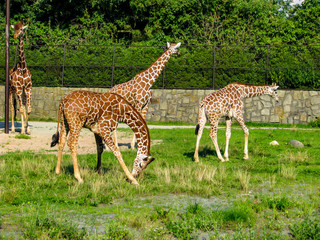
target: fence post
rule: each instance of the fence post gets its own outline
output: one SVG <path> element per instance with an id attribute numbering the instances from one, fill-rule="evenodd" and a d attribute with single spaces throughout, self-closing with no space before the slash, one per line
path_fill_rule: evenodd
<path id="1" fill-rule="evenodd" d="M 61 84 L 63 87 L 64 83 L 64 75 L 65 61 L 66 47 L 65 43 L 64 45 L 64 53 L 63 58 L 62 73 L 62 79 Z"/>
<path id="2" fill-rule="evenodd" d="M 266 70 L 266 81 L 265 81 L 267 85 L 268 83 L 268 76 L 269 62 L 269 47 L 270 47 L 268 44 L 267 49 L 267 55 Z"/>
<path id="3" fill-rule="evenodd" d="M 213 69 L 212 84 L 213 91 L 215 88 L 215 73 L 216 65 L 215 67 L 216 61 L 215 62 L 216 52 L 216 45 L 214 45 L 213 61 Z"/>
<path id="4" fill-rule="evenodd" d="M 113 48 L 113 52 L 112 67 L 112 71 L 111 82 L 111 86 L 110 86 L 112 89 L 114 82 L 114 76 L 115 62 L 115 47 L 116 47 L 114 44 Z"/>

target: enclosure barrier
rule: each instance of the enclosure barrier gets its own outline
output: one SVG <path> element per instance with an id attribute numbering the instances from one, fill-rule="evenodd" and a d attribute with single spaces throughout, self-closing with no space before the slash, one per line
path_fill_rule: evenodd
<path id="1" fill-rule="evenodd" d="M 268 45 L 208 45 L 190 46 L 182 45 L 180 48 L 181 56 L 173 56 L 169 61 L 153 87 L 163 89 L 219 89 L 232 82 L 237 82 L 251 84 L 268 84 L 275 81 L 283 89 L 320 89 L 320 45 L 284 45 L 280 46 Z M 88 87 L 110 87 L 129 80 L 139 72 L 149 67 L 165 50 L 166 46 L 141 46 L 107 45 L 25 45 L 26 60 L 32 74 L 33 86 Z M 5 46 L 0 44 L 0 51 L 2 58 L 0 58 L 0 85 L 4 85 L 5 73 L 5 64 L 4 60 Z M 10 45 L 10 64 L 12 68 L 18 60 L 18 48 L 14 45 Z"/>
<path id="2" fill-rule="evenodd" d="M 298 90 L 279 90 L 278 94 L 280 101 L 279 105 L 275 103 L 274 99 L 267 95 L 251 98 L 244 99 L 244 117 L 246 121 L 255 122 L 280 123 L 291 124 L 305 124 L 315 120 L 315 118 L 320 116 L 320 91 Z M 195 89 L 191 90 L 173 89 L 154 89 L 147 116 L 147 120 L 158 122 L 161 121 L 175 121 L 190 122 L 196 124 L 198 113 L 198 105 L 205 96 L 214 90 L 205 90 Z M 57 120 L 58 109 L 61 98 L 71 92 L 81 88 L 51 87 L 34 87 L 33 90 L 31 118 L 46 119 Z M 97 92 L 107 92 L 109 88 L 82 88 Z M 0 101 L 4 102 L 4 86 L 0 86 Z M 0 105 L 0 118 L 4 118 L 4 104 Z"/>

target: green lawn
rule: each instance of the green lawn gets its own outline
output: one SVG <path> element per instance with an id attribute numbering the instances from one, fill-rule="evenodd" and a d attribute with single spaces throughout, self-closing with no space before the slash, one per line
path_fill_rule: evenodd
<path id="1" fill-rule="evenodd" d="M 158 143 L 151 148 L 151 152 L 155 159 L 138 179 L 140 186 L 131 185 L 125 179 L 125 175 L 112 153 L 107 152 L 103 153 L 103 174 L 95 173 L 96 155 L 79 155 L 79 163 L 85 184 L 78 184 L 73 175 L 72 161 L 70 155 L 65 155 L 62 163 L 63 171 L 60 177 L 54 173 L 56 155 L 45 155 L 32 152 L 12 153 L 0 156 L 0 239 L 190 239 L 197 238 L 212 239 L 320 239 L 320 184 L 320 131 L 292 129 L 290 130 L 273 130 L 251 129 L 249 139 L 249 160 L 243 160 L 244 135 L 242 130 L 233 128 L 229 150 L 229 162 L 223 163 L 219 162 L 209 135 L 209 130 L 205 129 L 201 141 L 199 154 L 200 163 L 192 162 L 196 139 L 193 129 L 150 129 L 151 139 Z M 130 170 L 137 152 L 128 150 L 121 152 Z M 218 141 L 223 154 L 225 141 L 224 130 L 218 129 Z M 286 144 L 293 139 L 301 141 L 305 148 L 295 148 Z M 275 139 L 281 144 L 275 147 L 268 144 Z"/>

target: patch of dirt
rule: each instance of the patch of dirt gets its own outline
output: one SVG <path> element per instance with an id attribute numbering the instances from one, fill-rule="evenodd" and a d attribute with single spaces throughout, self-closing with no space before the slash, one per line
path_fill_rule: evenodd
<path id="1" fill-rule="evenodd" d="M 30 139 L 22 139 L 14 138 L 20 134 L 20 128 L 18 122 L 15 130 L 19 132 L 6 134 L 5 135 L 3 127 L 4 125 L 2 122 L 0 125 L 0 155 L 10 152 L 21 151 L 31 151 L 45 153 L 55 153 L 59 150 L 57 145 L 51 148 L 50 145 L 52 140 L 52 136 L 56 131 L 57 127 L 57 123 L 35 122 L 30 122 L 29 127 L 30 125 L 31 134 L 29 135 Z M 78 154 L 94 154 L 97 152 L 96 147 L 94 135 L 90 130 L 82 128 L 78 142 Z M 121 150 L 129 149 L 133 134 L 132 132 L 117 131 L 118 144 L 121 152 Z M 67 142 L 63 151 L 68 153 L 70 152 L 68 147 Z M 152 145 L 161 143 L 161 140 L 152 141 Z M 110 151 L 107 145 L 105 151 Z"/>

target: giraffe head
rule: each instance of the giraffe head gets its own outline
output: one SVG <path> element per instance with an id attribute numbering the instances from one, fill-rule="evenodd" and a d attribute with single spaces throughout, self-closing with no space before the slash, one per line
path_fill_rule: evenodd
<path id="1" fill-rule="evenodd" d="M 179 47 L 181 46 L 181 42 L 177 43 L 178 44 L 174 43 L 171 43 L 171 46 L 169 42 L 167 42 L 167 48 L 172 50 L 172 54 L 174 54 L 181 55 L 179 51 Z"/>
<path id="2" fill-rule="evenodd" d="M 267 90 L 266 94 L 267 94 L 275 98 L 276 102 L 279 102 L 279 98 L 277 94 L 277 90 L 279 86 L 278 86 L 274 83 L 273 82 L 271 86 L 269 86 L 269 88 Z"/>
<path id="3" fill-rule="evenodd" d="M 23 26 L 23 22 L 22 21 L 20 22 L 15 23 L 17 24 L 11 25 L 12 29 L 13 27 L 15 31 L 14 34 L 14 39 L 16 39 L 18 37 L 22 36 L 24 31 L 28 26 L 29 25 Z"/>
<path id="4" fill-rule="evenodd" d="M 155 159 L 151 156 L 147 156 L 143 154 L 138 154 L 134 162 L 133 171 L 132 169 L 132 174 L 135 178 L 136 177 L 141 173 L 142 169 L 143 171 L 146 167 L 147 169 L 148 164 L 149 164 Z"/>

